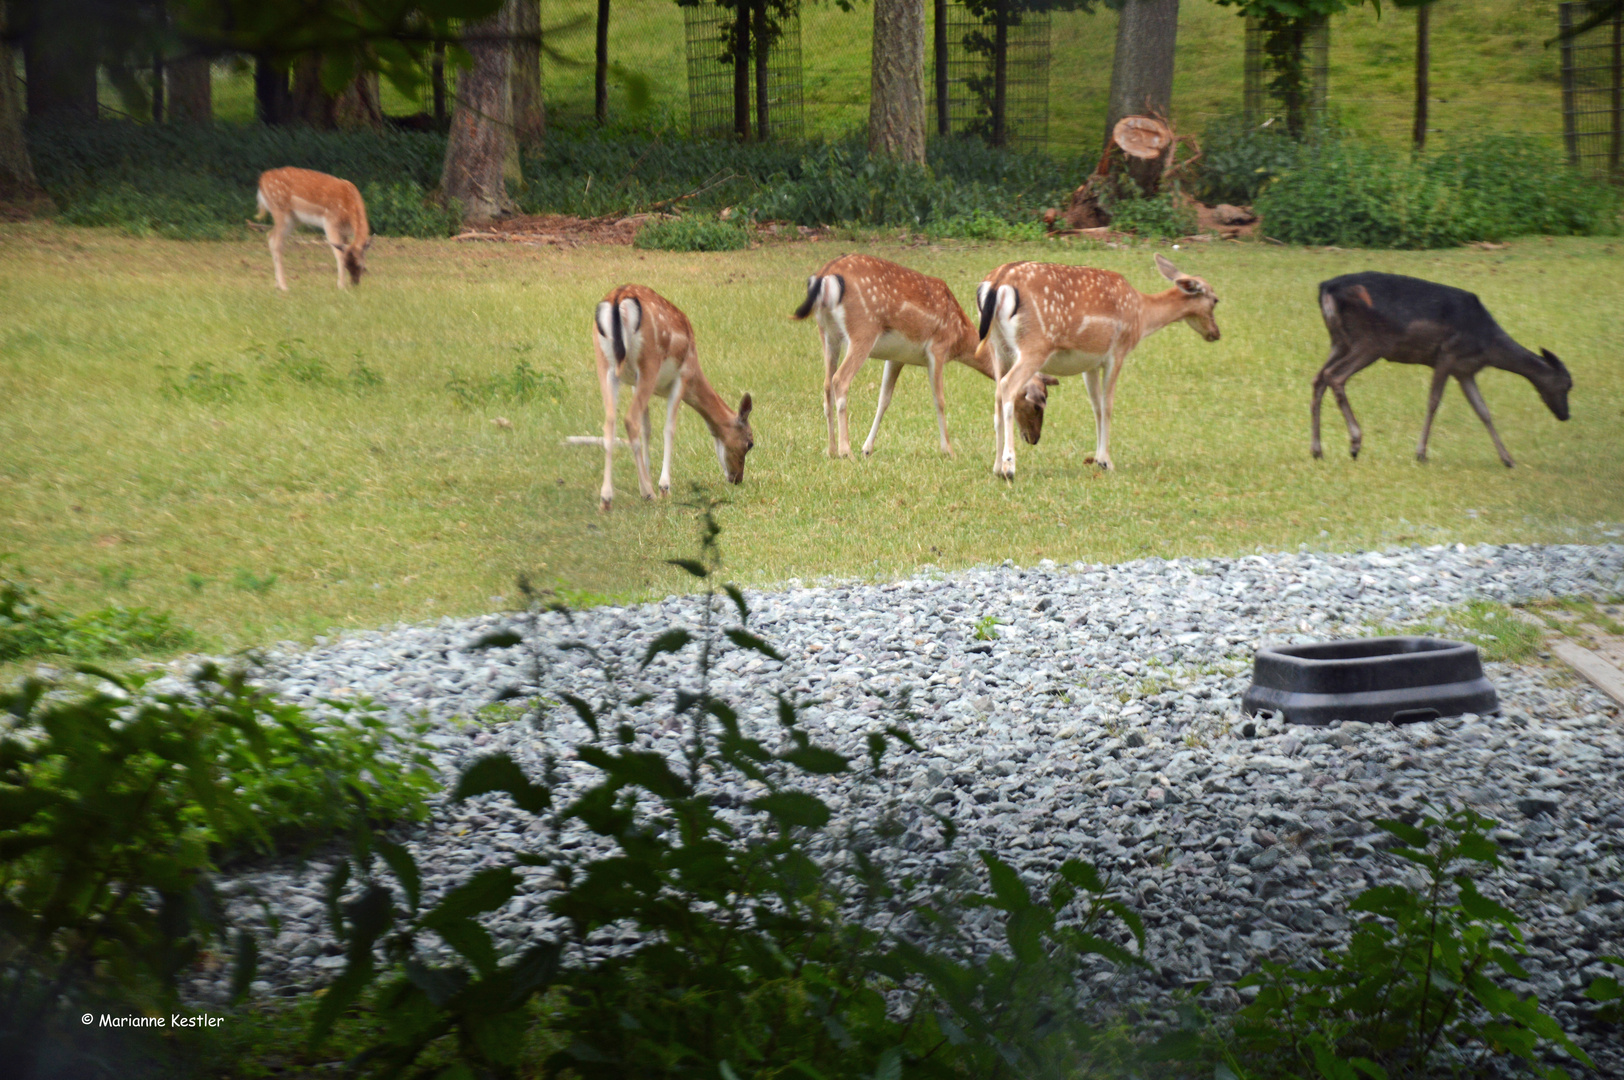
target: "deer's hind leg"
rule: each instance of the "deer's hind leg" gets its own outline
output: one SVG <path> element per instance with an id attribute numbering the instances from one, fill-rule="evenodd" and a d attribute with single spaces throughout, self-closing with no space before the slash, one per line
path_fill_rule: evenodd
<path id="1" fill-rule="evenodd" d="M 869 333 L 860 337 L 848 336 L 846 340 L 846 353 L 838 370 L 834 373 L 831 389 L 835 423 L 838 429 L 838 439 L 832 456 L 843 457 L 851 456 L 849 433 L 848 395 L 851 384 L 868 358 L 878 338 L 876 334 Z"/>
<path id="2" fill-rule="evenodd" d="M 293 227 L 294 220 L 291 214 L 279 215 L 272 211 L 273 222 L 268 238 L 268 244 L 273 261 L 273 267 L 277 288 L 281 291 L 289 291 L 285 278 L 283 256 L 283 249 L 286 237 Z"/>

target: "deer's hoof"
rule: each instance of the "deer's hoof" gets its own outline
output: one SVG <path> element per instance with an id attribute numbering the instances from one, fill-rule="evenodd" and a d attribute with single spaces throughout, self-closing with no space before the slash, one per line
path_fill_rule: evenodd
<path id="1" fill-rule="evenodd" d="M 600 498 L 599 512 L 606 514 L 610 512 L 612 503 L 612 500 L 608 498 Z"/>
<path id="2" fill-rule="evenodd" d="M 1316 447 L 1311 449 L 1311 455 L 1315 460 L 1323 460 L 1323 449 Z"/>
<path id="3" fill-rule="evenodd" d="M 670 496 L 670 485 L 666 484 L 660 486 L 658 494 L 662 498 Z"/>

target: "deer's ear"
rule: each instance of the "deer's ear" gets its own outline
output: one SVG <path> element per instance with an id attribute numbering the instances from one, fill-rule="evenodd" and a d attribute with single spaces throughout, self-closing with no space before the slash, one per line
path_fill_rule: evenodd
<path id="1" fill-rule="evenodd" d="M 346 250 L 344 245 L 338 244 L 330 243 L 330 245 L 334 250 L 342 253 Z"/>
<path id="2" fill-rule="evenodd" d="M 1172 262 L 1164 256 L 1158 253 L 1155 257 L 1155 263 L 1160 273 L 1169 281 L 1178 282 L 1181 274 Z"/>
<path id="3" fill-rule="evenodd" d="M 362 250 L 365 251 L 369 250 L 376 236 L 370 236 L 363 246 Z"/>
<path id="4" fill-rule="evenodd" d="M 751 394 L 747 392 L 743 396 L 737 411 L 738 419 L 741 424 L 747 422 L 753 407 L 753 403 Z"/>
<path id="5" fill-rule="evenodd" d="M 1039 372 L 1038 377 L 1045 386 L 1053 386 L 1058 385 L 1060 381 L 1058 377 L 1047 373 Z"/>
<path id="6" fill-rule="evenodd" d="M 1185 294 L 1191 296 L 1200 295 L 1203 291 L 1202 282 L 1198 279 L 1187 277 L 1182 277 L 1175 281 L 1176 286 Z"/>

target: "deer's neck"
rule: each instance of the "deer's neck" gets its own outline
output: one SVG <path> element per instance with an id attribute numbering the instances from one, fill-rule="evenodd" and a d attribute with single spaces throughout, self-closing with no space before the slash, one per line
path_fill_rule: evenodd
<path id="1" fill-rule="evenodd" d="M 695 370 L 692 376 L 683 380 L 683 400 L 703 417 L 713 437 L 719 438 L 723 436 L 725 427 L 735 419 L 736 414 L 717 393 L 701 371 Z"/>
<path id="2" fill-rule="evenodd" d="M 1487 365 L 1523 376 L 1538 386 L 1553 379 L 1555 374 L 1541 358 L 1502 333 L 1492 349 L 1486 350 Z"/>
<path id="3" fill-rule="evenodd" d="M 1184 318 L 1190 313 L 1188 296 L 1175 287 L 1156 294 L 1140 294 L 1142 299 L 1139 321 L 1140 329 L 1138 337 L 1142 339 L 1171 324 Z"/>

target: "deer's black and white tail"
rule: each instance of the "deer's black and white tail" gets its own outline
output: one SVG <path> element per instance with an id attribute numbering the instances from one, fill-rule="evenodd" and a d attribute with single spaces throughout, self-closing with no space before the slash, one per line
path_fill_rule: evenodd
<path id="1" fill-rule="evenodd" d="M 987 338 L 996 315 L 1006 321 L 1012 319 L 1020 308 L 1020 292 L 1012 285 L 995 285 L 990 281 L 984 281 L 977 289 L 977 304 L 980 316 L 979 327 L 979 336 L 983 341 Z"/>
<path id="2" fill-rule="evenodd" d="M 831 309 L 839 305 L 844 296 L 845 286 L 844 278 L 838 274 L 832 274 L 825 277 L 813 276 L 809 278 L 806 296 L 802 303 L 793 314 L 793 318 L 804 321 L 820 304 L 826 308 Z"/>
<path id="3" fill-rule="evenodd" d="M 606 299 L 597 306 L 595 320 L 600 335 L 611 344 L 611 354 L 617 364 L 627 357 L 627 338 L 640 330 L 642 312 L 641 305 L 635 297 L 625 297 L 617 303 Z"/>

